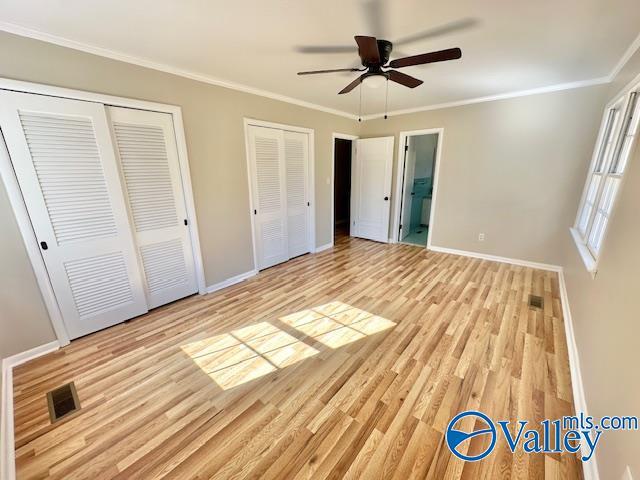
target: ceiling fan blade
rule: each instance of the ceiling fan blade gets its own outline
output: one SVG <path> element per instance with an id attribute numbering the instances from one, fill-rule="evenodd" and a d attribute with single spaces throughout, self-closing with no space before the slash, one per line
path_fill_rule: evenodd
<path id="1" fill-rule="evenodd" d="M 377 41 L 375 37 L 359 36 L 354 36 L 355 40 L 359 48 L 358 52 L 364 64 L 365 63 L 380 63 L 380 56 Z"/>
<path id="2" fill-rule="evenodd" d="M 363 71 L 362 69 L 354 68 L 345 68 L 341 69 L 332 69 L 324 70 L 308 71 L 298 72 L 297 75 L 303 75 L 322 74 L 326 73 L 347 72 L 358 72 Z"/>
<path id="3" fill-rule="evenodd" d="M 460 31 L 469 29 L 477 26 L 480 22 L 475 18 L 465 18 L 460 20 L 447 23 L 398 39 L 394 41 L 394 47 L 432 38 L 446 35 Z"/>
<path id="4" fill-rule="evenodd" d="M 401 72 L 393 70 L 389 70 L 391 71 L 386 72 L 388 76 L 389 80 L 393 81 L 400 84 L 410 88 L 414 88 L 422 84 L 423 81 L 411 76 L 405 74 Z"/>
<path id="5" fill-rule="evenodd" d="M 389 66 L 393 68 L 400 68 L 410 66 L 432 63 L 457 59 L 462 58 L 462 51 L 458 48 L 445 49 L 447 50 L 438 51 L 412 56 L 396 59 L 390 62 Z"/>
<path id="6" fill-rule="evenodd" d="M 360 76 L 340 91 L 339 94 L 343 94 L 348 93 L 358 86 L 362 81 L 362 76 Z"/>

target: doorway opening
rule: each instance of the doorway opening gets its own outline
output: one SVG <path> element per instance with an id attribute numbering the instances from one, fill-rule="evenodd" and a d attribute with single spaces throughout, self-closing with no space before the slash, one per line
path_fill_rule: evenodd
<path id="1" fill-rule="evenodd" d="M 404 155 L 401 174 L 402 184 L 398 218 L 397 241 L 404 243 L 427 247 L 429 242 L 433 208 L 432 207 L 440 140 L 440 134 L 437 130 L 429 133 L 408 134 L 405 136 Z"/>
<path id="2" fill-rule="evenodd" d="M 351 194 L 352 164 L 355 141 L 351 138 L 342 138 L 335 136 L 334 141 L 333 190 L 333 220 L 334 242 L 340 238 L 345 237 L 350 235 L 351 215 Z"/>

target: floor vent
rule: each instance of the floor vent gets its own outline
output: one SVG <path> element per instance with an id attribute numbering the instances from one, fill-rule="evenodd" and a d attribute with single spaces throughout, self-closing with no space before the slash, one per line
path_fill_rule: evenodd
<path id="1" fill-rule="evenodd" d="M 80 409 L 80 404 L 74 382 L 71 382 L 47 393 L 47 401 L 51 423 L 54 423 L 72 414 Z"/>
<path id="2" fill-rule="evenodd" d="M 528 303 L 530 307 L 538 309 L 543 309 L 544 305 L 544 301 L 543 297 L 535 295 L 529 295 L 529 301 Z"/>

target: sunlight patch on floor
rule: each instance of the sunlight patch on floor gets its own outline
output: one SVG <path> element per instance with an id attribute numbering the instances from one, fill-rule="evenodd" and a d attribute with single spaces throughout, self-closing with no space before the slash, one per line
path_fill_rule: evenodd
<path id="1" fill-rule="evenodd" d="M 374 315 L 368 312 L 338 301 L 334 301 L 320 306 L 298 312 L 280 318 L 281 321 L 331 348 L 337 348 L 390 328 L 397 324 L 380 316 Z"/>
<path id="2" fill-rule="evenodd" d="M 232 388 L 294 364 L 319 353 L 317 349 L 268 322 L 262 322 L 229 332 L 189 343 L 180 348 L 212 379 L 224 390 Z M 317 341 L 333 349 L 343 346 L 395 326 L 394 322 L 341 302 L 337 301 L 281 317 L 280 321 L 297 330 L 312 343 Z"/>
<path id="3" fill-rule="evenodd" d="M 182 346 L 183 351 L 224 390 L 237 386 L 298 362 L 319 353 L 317 350 L 268 322 L 261 322 L 231 332 L 211 337 Z"/>

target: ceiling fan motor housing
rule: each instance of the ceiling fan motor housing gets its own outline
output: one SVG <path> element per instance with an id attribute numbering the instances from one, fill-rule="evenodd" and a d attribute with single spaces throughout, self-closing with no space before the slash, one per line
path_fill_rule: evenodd
<path id="1" fill-rule="evenodd" d="M 378 39 L 377 42 L 380 59 L 380 62 L 370 62 L 362 61 L 363 66 L 368 67 L 380 67 L 388 63 L 389 61 L 393 46 L 392 42 L 385 40 Z"/>

